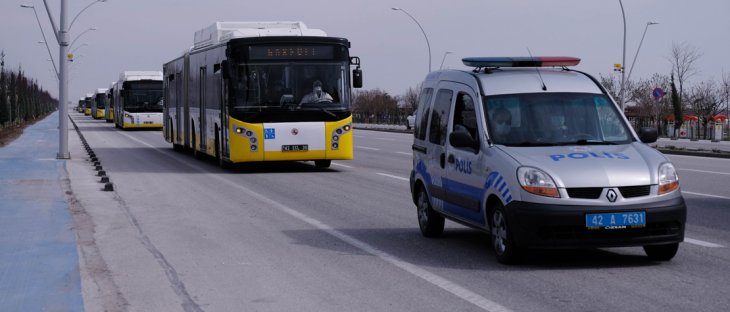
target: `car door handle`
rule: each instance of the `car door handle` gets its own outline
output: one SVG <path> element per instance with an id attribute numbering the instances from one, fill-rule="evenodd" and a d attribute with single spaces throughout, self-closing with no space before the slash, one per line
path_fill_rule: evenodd
<path id="1" fill-rule="evenodd" d="M 449 154 L 448 158 L 447 159 L 448 163 L 452 163 L 451 164 L 455 163 L 455 158 L 453 154 Z"/>

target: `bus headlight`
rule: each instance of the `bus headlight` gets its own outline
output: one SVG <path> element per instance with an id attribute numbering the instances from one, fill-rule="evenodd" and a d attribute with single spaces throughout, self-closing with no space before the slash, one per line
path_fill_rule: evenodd
<path id="1" fill-rule="evenodd" d="M 658 174 L 659 182 L 658 194 L 660 195 L 668 193 L 678 189 L 679 185 L 678 176 L 674 167 L 671 163 L 664 163 L 659 166 Z"/>
<path id="2" fill-rule="evenodd" d="M 551 176 L 545 172 L 539 169 L 531 167 L 520 167 L 517 171 L 517 177 L 520 184 L 523 189 L 528 192 L 537 195 L 549 197 L 559 198 L 560 196 L 559 192 L 555 183 Z"/>

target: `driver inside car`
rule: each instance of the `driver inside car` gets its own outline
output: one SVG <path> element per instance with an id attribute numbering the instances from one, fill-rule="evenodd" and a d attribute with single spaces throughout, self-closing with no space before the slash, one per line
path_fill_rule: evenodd
<path id="1" fill-rule="evenodd" d="M 327 102 L 333 102 L 333 97 L 326 92 L 322 90 L 322 82 L 319 80 L 315 80 L 313 84 L 313 91 L 303 97 L 300 103 L 300 108 L 302 104 L 312 103 Z"/>

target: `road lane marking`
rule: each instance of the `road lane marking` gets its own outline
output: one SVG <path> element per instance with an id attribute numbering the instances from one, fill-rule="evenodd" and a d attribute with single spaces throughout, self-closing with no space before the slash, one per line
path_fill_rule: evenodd
<path id="1" fill-rule="evenodd" d="M 394 153 L 401 154 L 411 156 L 412 156 L 412 153 L 410 152 L 396 152 Z"/>
<path id="2" fill-rule="evenodd" d="M 388 174 L 384 173 L 379 173 L 378 171 L 377 175 L 379 175 L 392 178 L 395 179 L 406 181 L 410 181 L 408 180 L 410 179 L 402 177 Z"/>
<path id="3" fill-rule="evenodd" d="M 686 191 L 682 191 L 683 194 L 687 194 L 699 196 L 715 198 L 723 199 L 727 199 L 730 200 L 730 197 L 715 195 L 700 193 Z"/>
<path id="4" fill-rule="evenodd" d="M 715 174 L 726 175 L 730 175 L 730 173 L 721 172 L 709 171 L 702 170 L 688 169 L 677 169 L 680 171 L 688 171 L 702 173 Z"/>
<path id="5" fill-rule="evenodd" d="M 332 165 L 341 167 L 350 168 L 350 169 L 354 168 L 354 167 L 347 165 L 336 163 L 332 163 Z"/>
<path id="6" fill-rule="evenodd" d="M 707 242 L 699 240 L 686 237 L 685 236 L 684 242 L 688 243 L 705 247 L 714 248 L 721 248 L 725 246 L 708 242 Z"/>
<path id="7" fill-rule="evenodd" d="M 375 148 L 362 146 L 357 146 L 355 147 L 359 149 L 372 150 L 377 151 L 381 150 L 379 148 Z"/>
<path id="8" fill-rule="evenodd" d="M 428 282 L 486 311 L 493 312 L 511 312 L 511 310 L 501 305 L 463 287 L 449 280 L 413 264 L 387 253 L 353 237 L 335 229 L 328 225 L 322 222 L 296 210 L 225 178 L 213 173 L 211 173 L 201 168 L 198 163 L 194 165 L 186 162 L 177 157 L 171 157 L 172 160 L 231 186 L 244 192 L 248 195 L 270 205 L 283 212 L 295 218 L 335 237 L 367 253 L 371 254 L 388 263 Z M 162 154 L 169 157 L 170 153 L 131 136 L 125 133 L 119 133 L 141 144 L 145 145 Z M 401 177 L 391 176 L 401 179 Z"/>

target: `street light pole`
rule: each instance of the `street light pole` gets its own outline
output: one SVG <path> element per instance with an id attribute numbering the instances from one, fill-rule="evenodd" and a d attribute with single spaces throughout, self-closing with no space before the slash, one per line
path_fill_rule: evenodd
<path id="1" fill-rule="evenodd" d="M 69 46 L 70 47 L 74 45 L 74 44 L 81 36 L 90 31 L 94 31 L 98 29 L 96 28 L 92 27 L 87 29 L 78 35 L 74 39 Z"/>
<path id="2" fill-rule="evenodd" d="M 57 157 L 59 159 L 70 159 L 70 154 L 68 150 L 68 117 L 67 113 L 68 107 L 68 86 L 67 73 L 68 62 L 66 59 L 68 48 L 68 37 L 69 37 L 67 25 L 67 0 L 61 0 L 60 21 L 58 37 L 59 43 L 59 63 L 60 67 L 59 82 L 59 151 Z"/>
<path id="3" fill-rule="evenodd" d="M 446 51 L 443 56 L 441 64 L 439 68 L 441 70 L 443 67 L 444 62 L 448 54 L 450 54 L 454 52 L 452 51 Z"/>
<path id="4" fill-rule="evenodd" d="M 624 103 L 625 81 L 625 74 L 626 52 L 626 19 L 623 5 L 621 0 L 618 0 L 620 5 L 623 19 L 623 52 L 621 70 L 622 76 L 621 80 L 620 99 L 620 108 L 623 115 L 624 112 Z"/>
<path id="5" fill-rule="evenodd" d="M 422 32 L 426 41 L 427 46 L 428 50 L 429 61 L 428 64 L 428 72 L 431 72 L 431 50 L 429 41 L 425 31 L 418 21 L 410 14 L 405 10 L 401 8 L 393 7 L 392 10 L 399 11 L 403 12 L 405 14 L 409 17 L 415 22 Z"/>
<path id="6" fill-rule="evenodd" d="M 53 65 L 54 71 L 57 77 L 58 75 L 58 70 L 52 56 L 52 54 L 48 45 L 46 37 L 35 8 L 33 5 L 19 5 L 23 8 L 31 8 L 33 11 L 37 21 L 42 34 L 43 39 L 43 43 L 45 43 L 49 56 Z"/>
<path id="7" fill-rule="evenodd" d="M 647 22 L 647 23 L 638 47 L 634 58 L 628 75 L 626 79 L 630 81 L 631 74 L 634 68 L 634 66 L 636 61 L 641 47 L 645 36 L 649 26 L 658 24 L 660 23 L 656 22 L 650 21 L 652 22 Z"/>

